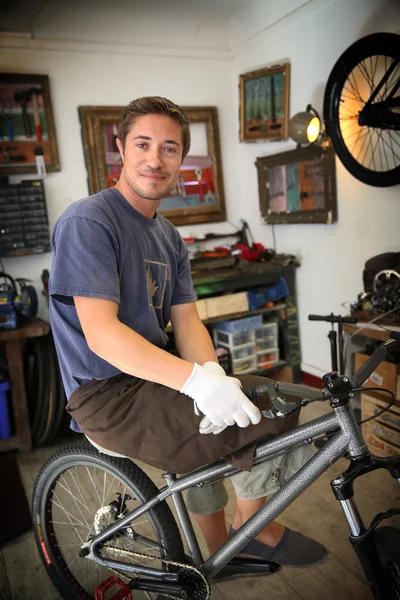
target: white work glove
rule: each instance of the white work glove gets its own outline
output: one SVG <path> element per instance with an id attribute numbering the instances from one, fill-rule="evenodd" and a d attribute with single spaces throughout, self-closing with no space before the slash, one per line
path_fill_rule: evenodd
<path id="1" fill-rule="evenodd" d="M 211 421 L 209 417 L 204 416 L 200 423 L 199 428 L 199 434 L 208 434 L 212 433 L 216 435 L 220 433 L 229 426 L 225 424 L 220 426 L 215 424 Z M 207 371 L 216 375 L 226 376 L 225 370 L 221 366 L 219 363 L 208 361 L 202 365 Z M 200 413 L 198 410 L 195 400 L 194 405 L 195 414 L 199 415 Z"/>
<path id="2" fill-rule="evenodd" d="M 207 368 L 202 367 L 195 363 L 192 373 L 180 391 L 194 399 L 198 409 L 215 425 L 219 426 L 236 424 L 241 427 L 246 427 L 251 423 L 256 424 L 260 422 L 261 418 L 261 414 L 258 408 L 242 393 L 240 381 L 234 378 L 228 377 L 221 373 L 221 368 L 217 366 L 220 369 L 218 374 L 209 372 Z"/>

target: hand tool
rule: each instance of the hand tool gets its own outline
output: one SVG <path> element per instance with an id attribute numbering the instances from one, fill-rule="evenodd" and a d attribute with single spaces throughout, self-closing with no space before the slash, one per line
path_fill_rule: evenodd
<path id="1" fill-rule="evenodd" d="M 42 140 L 42 133 L 40 117 L 38 102 L 37 95 L 40 94 L 40 89 L 31 88 L 30 92 L 32 93 L 32 100 L 34 115 L 34 120 L 37 140 L 40 141 Z"/>
<path id="2" fill-rule="evenodd" d="M 12 141 L 14 140 L 14 135 L 12 123 L 11 104 L 11 102 L 9 98 L 8 98 L 6 102 L 5 116 L 6 122 L 7 131 L 9 140 Z"/>
<path id="3" fill-rule="evenodd" d="M 27 109 L 27 103 L 31 100 L 32 96 L 31 90 L 25 90 L 25 91 L 14 93 L 14 101 L 20 104 L 22 112 L 23 120 L 25 135 L 28 138 L 32 137 L 32 133 L 30 121 L 29 116 Z"/>
<path id="4" fill-rule="evenodd" d="M 0 139 L 3 140 L 4 138 L 4 130 L 3 126 L 5 122 L 4 100 L 3 98 L 2 98 L 0 98 L 1 111 L 0 114 Z"/>

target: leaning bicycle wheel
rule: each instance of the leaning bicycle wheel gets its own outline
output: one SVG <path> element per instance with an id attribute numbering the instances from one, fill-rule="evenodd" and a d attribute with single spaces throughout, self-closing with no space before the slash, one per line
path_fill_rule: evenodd
<path id="1" fill-rule="evenodd" d="M 61 596 L 66 600 L 93 599 L 97 587 L 109 577 L 115 575 L 126 582 L 133 578 L 134 574 L 122 570 L 117 573 L 100 565 L 89 558 L 79 556 L 82 544 L 139 505 L 157 495 L 158 490 L 154 484 L 138 466 L 128 459 L 120 459 L 100 454 L 92 447 L 81 443 L 57 451 L 43 466 L 37 478 L 33 495 L 32 515 L 35 538 L 44 566 Z M 184 558 L 183 546 L 177 525 L 168 505 L 164 502 L 143 515 L 119 532 L 102 546 L 101 552 L 103 557 L 124 562 L 133 562 L 154 568 L 165 568 L 163 558 L 182 562 Z M 141 600 L 157 598 L 157 594 L 135 590 L 134 597 Z M 158 558 L 140 559 L 127 556 L 124 551 L 136 552 L 151 555 Z"/>
<path id="2" fill-rule="evenodd" d="M 327 82 L 324 97 L 324 118 L 327 132 L 331 140 L 336 153 L 344 165 L 354 177 L 367 184 L 380 187 L 396 185 L 400 182 L 400 36 L 392 33 L 377 33 L 365 37 L 352 44 L 340 57 L 334 66 Z"/>

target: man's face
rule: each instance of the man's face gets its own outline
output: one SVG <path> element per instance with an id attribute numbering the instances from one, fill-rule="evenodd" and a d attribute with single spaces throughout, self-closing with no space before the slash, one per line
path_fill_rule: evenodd
<path id="1" fill-rule="evenodd" d="M 123 162 L 123 176 L 128 186 L 132 192 L 141 198 L 149 200 L 159 200 L 167 194 L 176 184 L 182 161 L 182 134 L 180 126 L 167 116 L 161 115 L 145 115 L 136 120 L 126 138 L 124 151 L 119 139 L 117 143 Z"/>

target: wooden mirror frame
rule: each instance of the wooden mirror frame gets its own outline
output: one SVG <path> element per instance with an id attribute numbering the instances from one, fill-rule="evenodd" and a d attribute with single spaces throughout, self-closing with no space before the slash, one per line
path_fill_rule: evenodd
<path id="1" fill-rule="evenodd" d="M 208 155 L 212 160 L 212 166 L 214 190 L 217 201 L 217 206 L 208 205 L 158 211 L 176 225 L 183 225 L 222 221 L 226 221 L 226 214 L 222 167 L 217 107 L 182 107 L 182 109 L 189 118 L 191 123 L 205 123 Z M 124 107 L 100 106 L 78 106 L 84 154 L 88 177 L 88 186 L 90 196 L 110 186 L 106 162 L 106 151 L 104 139 L 104 125 L 119 125 Z"/>

